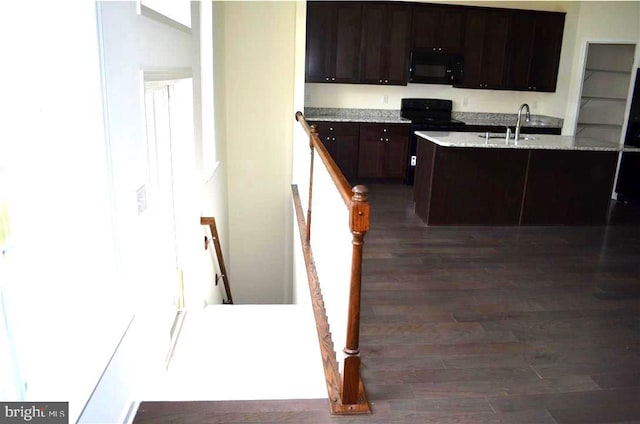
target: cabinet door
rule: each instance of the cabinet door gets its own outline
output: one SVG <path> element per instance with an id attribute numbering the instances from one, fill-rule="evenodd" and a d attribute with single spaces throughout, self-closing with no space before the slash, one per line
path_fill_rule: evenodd
<path id="1" fill-rule="evenodd" d="M 306 54 L 306 82 L 327 82 L 326 78 L 330 78 L 333 46 L 332 37 L 333 16 L 334 10 L 333 6 L 329 3 L 323 2 L 309 2 L 307 5 L 307 23 Z"/>
<path id="2" fill-rule="evenodd" d="M 332 139 L 333 147 L 332 157 L 347 179 L 349 180 L 357 176 L 358 156 L 358 148 L 359 140 L 357 135 L 344 135 L 340 136 L 337 136 Z"/>
<path id="3" fill-rule="evenodd" d="M 472 88 L 502 88 L 504 84 L 504 72 L 506 56 L 506 47 L 509 24 L 509 17 L 508 12 L 501 10 L 471 10 L 467 12 L 467 24 L 465 40 L 465 71 L 462 86 Z"/>
<path id="4" fill-rule="evenodd" d="M 410 23 L 410 10 L 408 6 L 400 5 L 391 5 L 379 3 L 365 3 L 363 7 L 363 15 L 361 47 L 360 76 L 360 82 L 374 84 L 387 84 L 406 85 L 407 81 L 408 57 L 408 34 Z"/>
<path id="5" fill-rule="evenodd" d="M 556 87 L 562 42 L 565 14 L 539 14 L 536 19 L 535 36 L 532 48 L 528 90 L 539 91 L 554 92 Z"/>
<path id="6" fill-rule="evenodd" d="M 351 83 L 358 82 L 359 60 L 361 29 L 361 5 L 357 2 L 337 2 L 335 5 L 335 28 L 334 32 L 335 36 L 335 56 L 332 66 L 333 74 L 331 77 L 331 82 L 338 82 Z"/>
<path id="7" fill-rule="evenodd" d="M 363 178 L 378 178 L 381 174 L 380 165 L 383 152 L 383 141 L 381 137 L 376 138 L 375 135 L 368 135 L 364 134 L 360 138 L 358 168 L 358 177 Z"/>
<path id="8" fill-rule="evenodd" d="M 385 35 L 383 29 L 386 25 L 385 12 L 385 5 L 381 4 L 365 4 L 363 11 L 360 70 L 360 81 L 364 83 L 376 84 L 383 83 L 383 67 L 384 41 Z"/>
<path id="9" fill-rule="evenodd" d="M 357 82 L 359 61 L 361 6 L 356 2 L 309 2 L 307 6 L 306 69 L 306 82 Z"/>
<path id="10" fill-rule="evenodd" d="M 406 174 L 408 147 L 408 136 L 400 135 L 395 135 L 385 139 L 384 146 L 382 169 L 382 178 L 404 179 Z"/>
<path id="11" fill-rule="evenodd" d="M 388 28 L 384 68 L 385 70 L 384 84 L 406 85 L 408 78 L 409 31 L 410 30 L 411 18 L 410 7 L 402 5 L 387 5 Z"/>
<path id="12" fill-rule="evenodd" d="M 512 13 L 510 29 L 508 52 L 508 62 L 506 72 L 506 87 L 511 89 L 522 90 L 527 90 L 529 86 L 529 73 L 535 33 L 536 21 L 534 15 L 525 11 L 517 11 Z"/>
<path id="13" fill-rule="evenodd" d="M 462 86 L 472 88 L 482 88 L 482 63 L 484 44 L 484 40 L 486 21 L 484 13 L 476 11 L 471 11 L 467 12 L 464 54 L 464 74 Z"/>
<path id="14" fill-rule="evenodd" d="M 459 7 L 447 7 L 427 5 L 415 5 L 413 8 L 413 15 L 411 37 L 411 45 L 412 49 L 418 49 L 438 51 L 449 53 L 461 53 L 463 49 L 463 43 L 465 8 Z"/>
<path id="15" fill-rule="evenodd" d="M 347 179 L 349 179 L 357 176 L 358 155 L 359 123 L 335 122 L 318 122 L 316 125 L 320 138 L 329 153 Z"/>
<path id="16" fill-rule="evenodd" d="M 482 63 L 482 78 L 485 84 L 485 88 L 501 88 L 504 83 L 504 67 L 506 55 L 506 48 L 509 24 L 509 18 L 508 13 L 501 11 L 492 11 L 487 13 Z"/>

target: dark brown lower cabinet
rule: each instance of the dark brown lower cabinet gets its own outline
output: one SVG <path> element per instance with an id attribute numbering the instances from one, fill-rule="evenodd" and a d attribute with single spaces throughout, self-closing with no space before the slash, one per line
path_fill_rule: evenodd
<path id="1" fill-rule="evenodd" d="M 359 129 L 360 125 L 358 123 L 336 122 L 317 122 L 316 124 L 320 138 L 331 156 L 347 179 L 349 180 L 357 176 L 359 136 Z"/>
<path id="2" fill-rule="evenodd" d="M 358 167 L 358 178 L 367 178 L 403 180 L 406 176 L 409 135 L 409 125 L 403 124 L 364 124 L 360 125 L 360 137 Z"/>
<path id="3" fill-rule="evenodd" d="M 414 187 L 415 212 L 427 225 L 605 225 L 613 184 L 618 152 L 547 150 L 463 148 L 444 147 L 419 139 L 417 149 L 417 163 Z"/>

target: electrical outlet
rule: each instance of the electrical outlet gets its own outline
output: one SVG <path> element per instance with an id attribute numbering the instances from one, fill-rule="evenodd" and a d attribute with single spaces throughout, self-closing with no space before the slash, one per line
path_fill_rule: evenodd
<path id="1" fill-rule="evenodd" d="M 382 99 L 382 104 L 387 105 L 389 102 L 389 96 L 387 95 L 383 95 L 381 101 Z"/>
<path id="2" fill-rule="evenodd" d="M 410 165 L 412 166 L 416 166 L 416 161 L 417 159 L 415 155 L 413 156 L 411 156 L 410 161 Z"/>
<path id="3" fill-rule="evenodd" d="M 466 107 L 469 105 L 469 100 L 467 96 L 463 96 L 462 103 L 463 106 Z"/>

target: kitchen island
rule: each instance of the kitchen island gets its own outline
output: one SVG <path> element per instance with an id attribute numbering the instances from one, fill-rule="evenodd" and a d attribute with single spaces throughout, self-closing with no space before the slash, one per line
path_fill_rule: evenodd
<path id="1" fill-rule="evenodd" d="M 459 132 L 417 132 L 418 137 L 416 174 L 414 186 L 415 212 L 427 225 L 602 225 L 606 222 L 619 153 L 623 149 L 618 145 L 593 139 L 553 135 L 522 136 L 517 142 L 496 134 Z"/>

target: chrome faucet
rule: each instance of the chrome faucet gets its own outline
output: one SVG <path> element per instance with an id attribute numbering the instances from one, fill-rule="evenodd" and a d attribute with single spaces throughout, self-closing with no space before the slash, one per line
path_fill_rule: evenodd
<path id="1" fill-rule="evenodd" d="M 529 105 L 525 103 L 521 105 L 518 111 L 517 120 L 516 124 L 514 137 L 515 141 L 519 140 L 521 124 L 521 114 L 523 109 L 526 109 L 526 113 L 525 118 L 526 122 L 530 122 L 530 110 Z"/>

